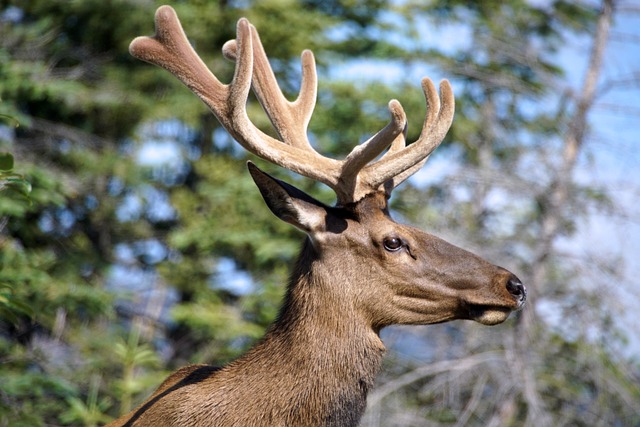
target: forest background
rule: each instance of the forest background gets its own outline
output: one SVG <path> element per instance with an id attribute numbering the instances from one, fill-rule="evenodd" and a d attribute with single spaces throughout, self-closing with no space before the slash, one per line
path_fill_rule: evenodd
<path id="1" fill-rule="evenodd" d="M 640 208 L 640 156 L 636 138 L 640 113 L 640 3 L 629 1 L 293 0 L 193 1 L 173 2 L 193 45 L 219 77 L 229 82 L 233 68 L 219 53 L 224 42 L 234 37 L 235 21 L 245 15 L 257 26 L 283 89 L 293 95 L 300 81 L 299 54 L 306 47 L 316 52 L 320 76 L 318 104 L 309 131 L 319 151 L 338 158 L 386 124 L 388 99 L 399 98 L 409 115 L 409 141 L 417 138 L 425 112 L 420 77 L 450 78 L 456 95 L 456 117 L 447 138 L 422 171 L 395 192 L 392 207 L 396 218 L 423 228 L 516 272 L 530 290 L 528 306 L 502 325 L 490 328 L 462 321 L 426 327 L 392 327 L 382 333 L 389 350 L 362 426 L 640 426 L 640 325 L 636 314 L 640 299 Z M 0 426 L 96 426 L 128 411 L 158 385 L 169 371 L 190 362 L 224 364 L 248 348 L 276 315 L 289 270 L 303 236 L 270 215 L 245 170 L 247 158 L 195 96 L 164 71 L 131 58 L 126 48 L 134 36 L 153 34 L 153 14 L 160 2 L 135 0 L 22 0 L 0 2 L 0 349 Z M 332 204 L 328 189 L 258 161 L 261 166 Z M 265 116 L 254 101 L 248 106 L 253 120 L 271 133 Z"/>

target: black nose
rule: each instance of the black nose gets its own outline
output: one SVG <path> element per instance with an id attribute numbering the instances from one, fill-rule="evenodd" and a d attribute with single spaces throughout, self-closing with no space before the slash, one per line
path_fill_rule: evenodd
<path id="1" fill-rule="evenodd" d="M 508 282 L 506 286 L 511 295 L 515 298 L 520 306 L 526 301 L 527 295 L 526 287 L 516 277 L 512 277 Z"/>

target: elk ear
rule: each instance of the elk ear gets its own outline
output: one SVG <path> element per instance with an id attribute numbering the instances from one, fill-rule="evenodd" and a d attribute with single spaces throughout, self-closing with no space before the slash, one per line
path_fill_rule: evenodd
<path id="1" fill-rule="evenodd" d="M 321 202 L 315 199 L 292 185 L 271 176 L 261 170 L 252 162 L 248 162 L 247 165 L 250 173 L 268 207 L 280 219 L 293 225 L 309 234 L 321 232 L 326 230 L 327 218 L 329 214 L 329 208 Z"/>

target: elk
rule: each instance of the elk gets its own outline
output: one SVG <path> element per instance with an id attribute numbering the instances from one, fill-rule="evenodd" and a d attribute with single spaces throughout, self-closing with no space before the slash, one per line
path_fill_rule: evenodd
<path id="1" fill-rule="evenodd" d="M 235 62 L 235 74 L 230 84 L 222 84 L 192 49 L 173 8 L 164 5 L 155 12 L 156 34 L 152 37 L 137 37 L 129 48 L 133 56 L 167 69 L 203 100 L 230 135 L 248 151 L 269 162 L 325 184 L 336 192 L 336 206 L 329 207 L 294 187 L 267 174 L 249 161 L 248 170 L 270 210 L 279 218 L 304 231 L 307 235 L 292 273 L 279 315 L 259 342 L 243 356 L 221 368 L 204 365 L 190 365 L 171 374 L 147 400 L 109 426 L 356 426 L 361 418 L 385 350 L 379 335 L 381 329 L 391 324 L 432 324 L 458 319 L 470 319 L 486 325 L 499 324 L 525 303 L 526 289 L 515 275 L 443 240 L 412 227 L 392 221 L 387 203 L 393 189 L 422 167 L 432 151 L 441 143 L 451 124 L 454 112 L 454 99 L 450 83 L 442 81 L 439 94 L 429 78 L 421 80 L 428 110 L 418 141 L 406 144 L 406 116 L 398 100 L 389 101 L 391 121 L 371 138 L 354 148 L 342 161 L 322 156 L 311 146 L 306 131 L 316 102 L 317 80 L 314 56 L 310 51 L 303 51 L 301 89 L 296 101 L 290 102 L 281 92 L 255 28 L 244 18 L 237 23 L 237 38 L 224 44 L 223 56 Z M 280 139 L 265 134 L 250 121 L 245 108 L 251 87 Z"/>

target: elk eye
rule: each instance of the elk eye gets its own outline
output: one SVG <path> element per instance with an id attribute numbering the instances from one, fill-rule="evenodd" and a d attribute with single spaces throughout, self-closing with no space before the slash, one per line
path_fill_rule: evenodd
<path id="1" fill-rule="evenodd" d="M 402 240 L 400 238 L 396 237 L 389 237 L 384 239 L 383 244 L 385 249 L 389 251 L 393 252 L 397 251 L 402 248 L 404 244 Z"/>

